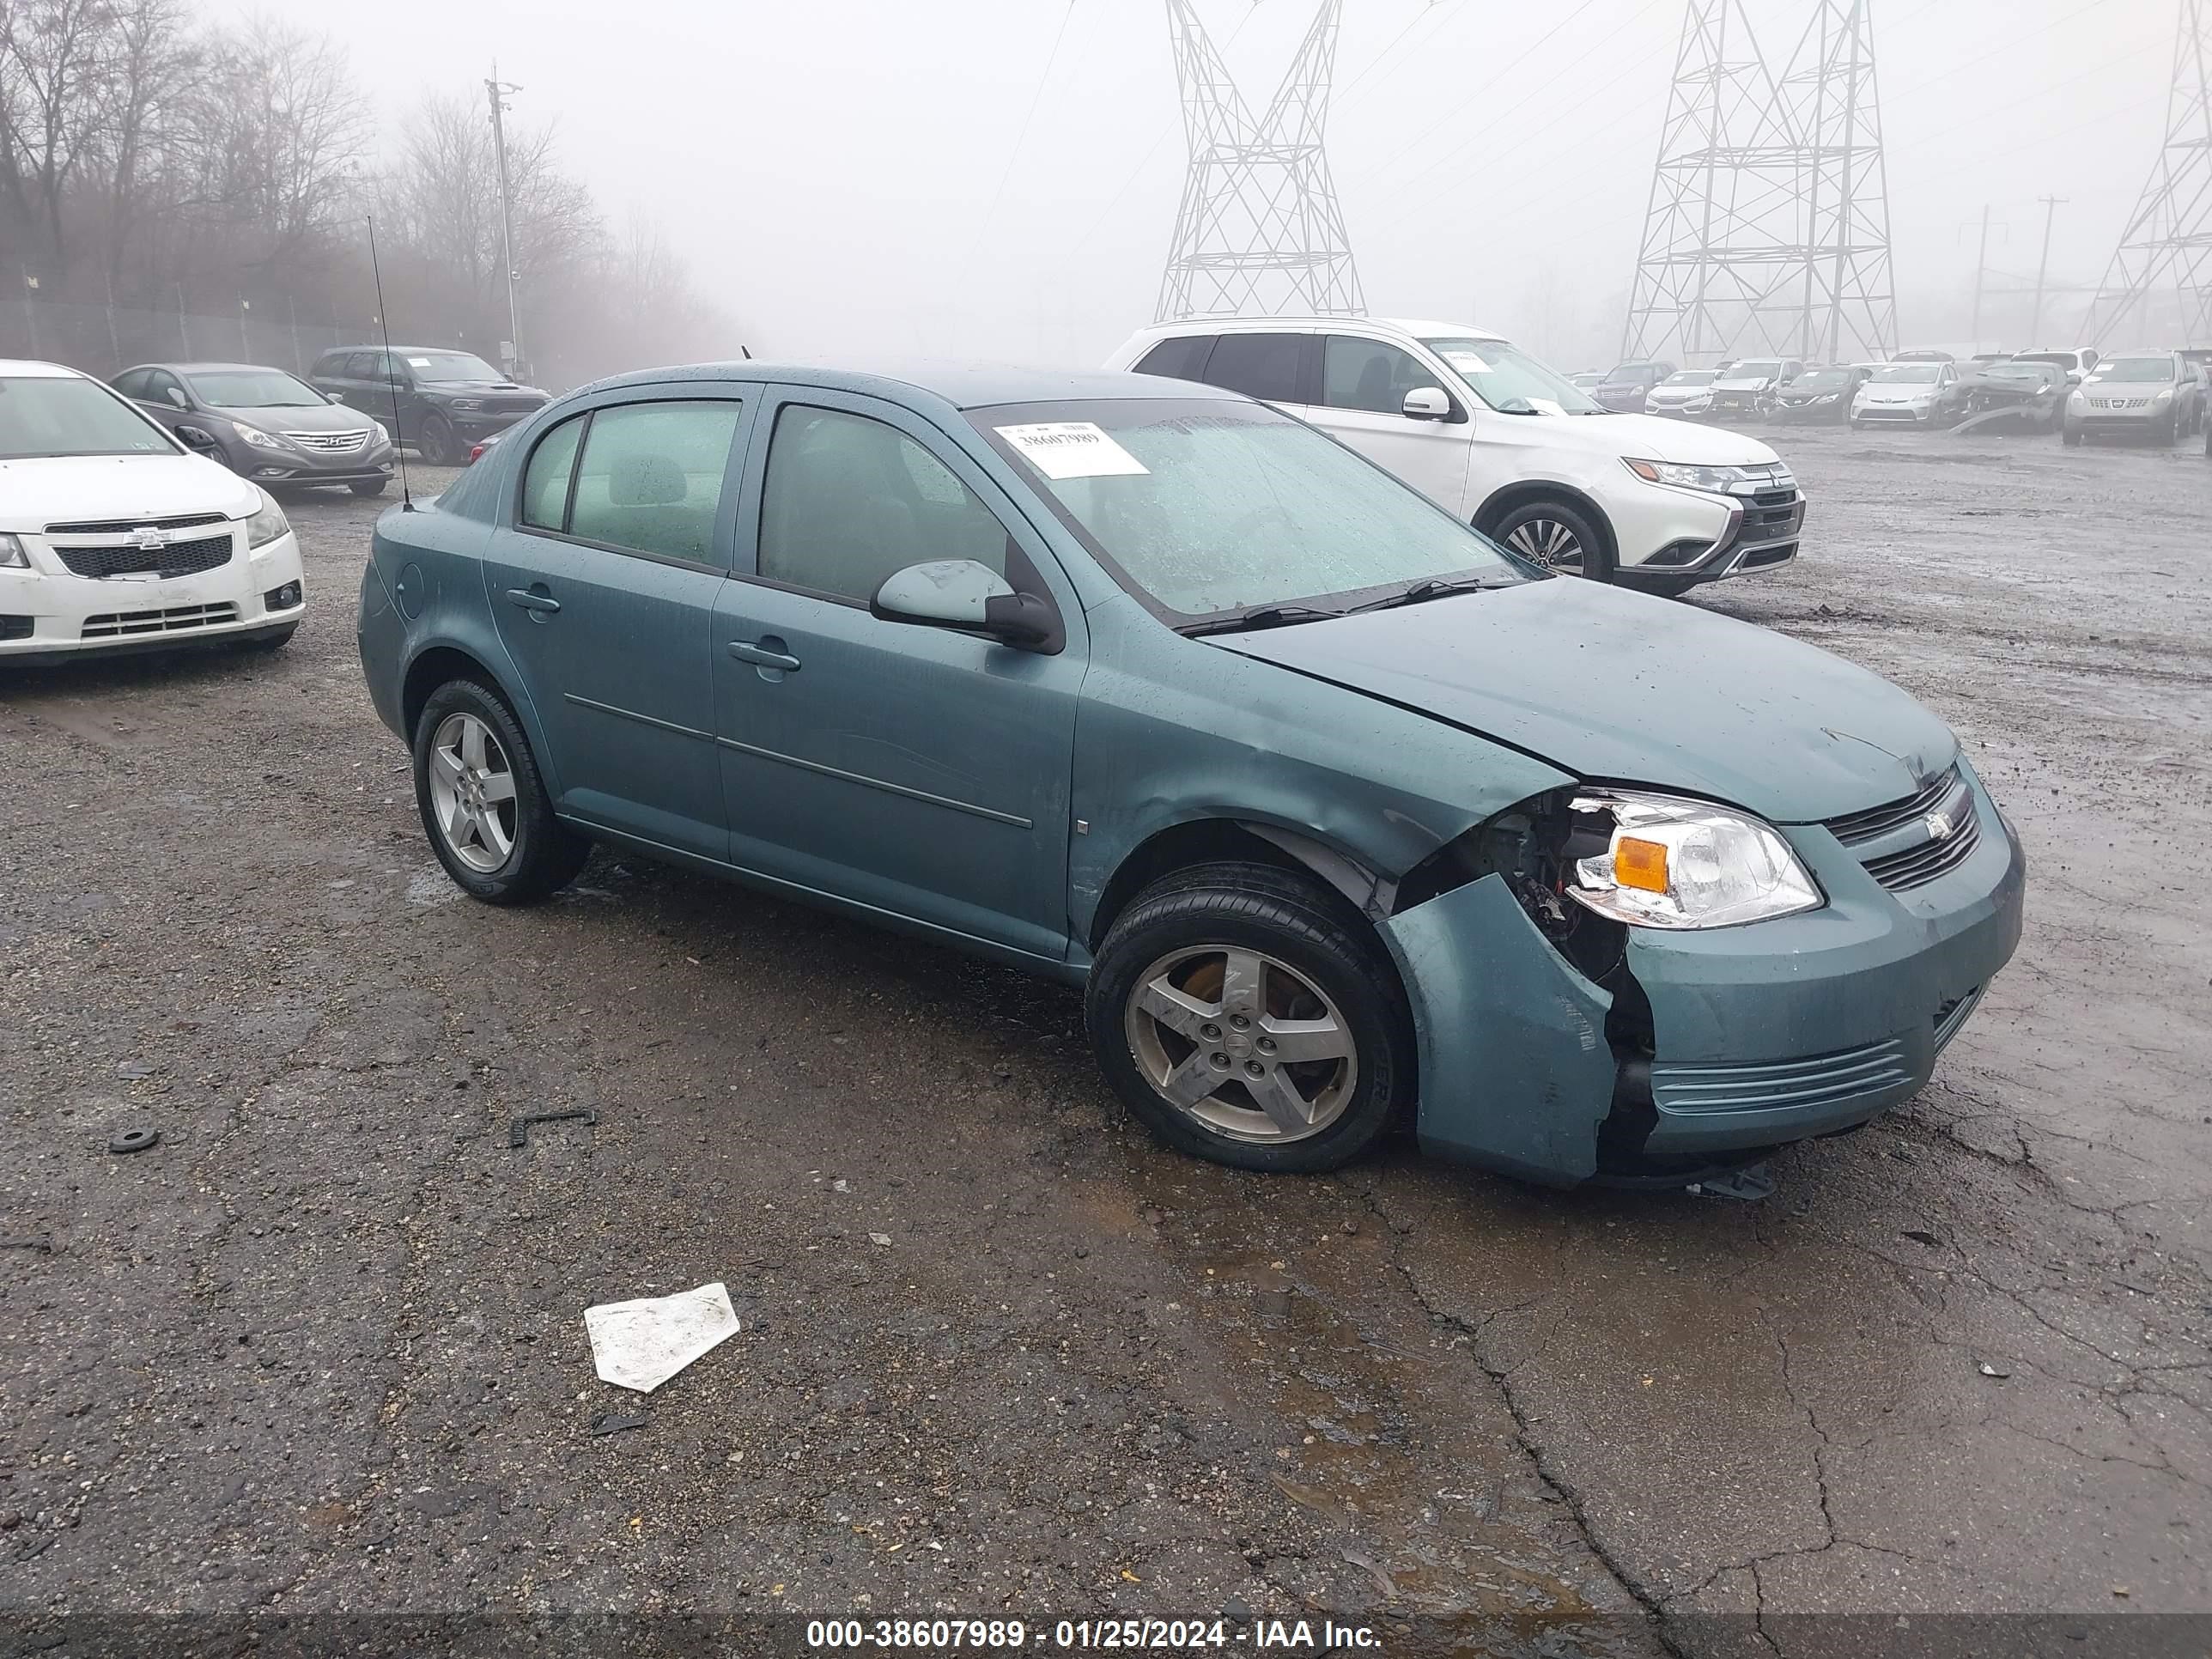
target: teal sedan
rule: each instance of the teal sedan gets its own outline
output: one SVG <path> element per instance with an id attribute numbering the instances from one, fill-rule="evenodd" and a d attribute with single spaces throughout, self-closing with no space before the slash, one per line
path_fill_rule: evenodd
<path id="1" fill-rule="evenodd" d="M 906 378 L 747 363 L 641 372 L 570 393 L 519 427 L 439 498 L 383 514 L 361 588 L 359 649 L 379 715 L 409 745 L 427 837 L 453 882 L 488 903 L 523 903 L 559 889 L 600 842 L 899 928 L 1080 986 L 1099 1066 L 1127 1107 L 1170 1145 L 1248 1170 L 1336 1168 L 1403 1121 L 1430 1150 L 1548 1183 L 1702 1182 L 1798 1139 L 1850 1130 L 1914 1093 L 2017 945 L 2025 872 L 2017 839 L 1944 722 L 1879 677 L 1777 634 L 1632 592 L 1546 576 L 1313 428 L 1231 393 L 1148 376 L 936 368 Z"/>

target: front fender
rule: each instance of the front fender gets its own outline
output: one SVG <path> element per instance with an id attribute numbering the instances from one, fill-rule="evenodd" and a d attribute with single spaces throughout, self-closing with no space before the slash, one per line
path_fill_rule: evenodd
<path id="1" fill-rule="evenodd" d="M 1604 1030 L 1612 996 L 1570 967 L 1534 927 L 1500 877 L 1492 873 L 1401 913 L 1381 929 L 1403 981 L 1413 1016 L 1419 1066 L 1418 1134 L 1422 1149 L 1549 1185 L 1575 1185 L 1596 1173 L 1599 1127 L 1611 1109 L 1618 1069 Z"/>

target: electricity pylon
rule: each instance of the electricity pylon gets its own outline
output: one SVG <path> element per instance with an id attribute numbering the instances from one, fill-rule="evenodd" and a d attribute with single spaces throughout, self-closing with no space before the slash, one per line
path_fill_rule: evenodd
<path id="1" fill-rule="evenodd" d="M 1243 313 L 1362 314 L 1364 306 L 1322 143 L 1341 0 L 1325 0 L 1263 116 L 1255 118 L 1188 0 L 1166 0 L 1189 151 L 1188 169 L 1157 312 L 1158 320 Z"/>
<path id="2" fill-rule="evenodd" d="M 2135 211 L 2091 307 L 2085 331 L 2090 343 L 2121 350 L 2136 343 L 2117 337 L 2123 323 L 2140 329 L 2146 342 L 2171 320 L 2175 346 L 2212 345 L 2212 4 L 2203 0 L 2180 0 L 2165 140 Z M 2170 293 L 2174 310 L 2168 313 L 2163 302 Z"/>
<path id="3" fill-rule="evenodd" d="M 1888 356 L 1897 341 L 1870 0 L 1812 0 L 1803 32 L 1778 74 L 1760 48 L 1742 0 L 1688 0 L 1626 331 L 1625 357 L 1686 362 L 1764 355 L 1820 362 Z"/>

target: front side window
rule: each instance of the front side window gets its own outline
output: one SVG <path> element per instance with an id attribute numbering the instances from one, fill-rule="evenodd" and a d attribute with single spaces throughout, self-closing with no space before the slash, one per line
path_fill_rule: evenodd
<path id="1" fill-rule="evenodd" d="M 187 403 L 181 384 L 174 375 L 164 371 L 156 370 L 149 378 L 149 398 L 173 409 L 185 408 Z"/>
<path id="2" fill-rule="evenodd" d="M 0 376 L 0 460 L 74 456 L 110 456 L 176 453 L 176 447 L 159 427 L 109 390 L 93 381 L 73 376 Z"/>
<path id="3" fill-rule="evenodd" d="M 1300 368 L 1308 336 L 1277 333 L 1224 334 L 1216 344 L 1206 367 L 1206 382 L 1264 401 L 1295 403 L 1299 401 Z"/>
<path id="4" fill-rule="evenodd" d="M 568 534 L 617 549 L 696 562 L 711 562 L 714 531 L 741 406 L 735 401 L 702 400 L 619 405 L 596 410 L 589 417 L 569 503 Z"/>
<path id="5" fill-rule="evenodd" d="M 866 605 L 892 574 L 910 565 L 937 560 L 969 559 L 1006 574 L 1007 532 L 1000 521 L 952 471 L 921 444 L 884 422 L 838 410 L 789 404 L 777 418 L 766 467 L 758 550 L 758 574 L 767 580 Z"/>
<path id="6" fill-rule="evenodd" d="M 341 373 L 347 378 L 363 380 L 376 380 L 383 378 L 380 371 L 380 354 L 374 352 L 356 352 L 345 359 Z"/>
<path id="7" fill-rule="evenodd" d="M 1487 539 L 1371 464 L 1316 430 L 1273 410 L 1244 403 L 1142 399 L 1037 404 L 969 411 L 976 428 L 1029 475 L 1036 489 L 1088 543 L 1128 592 L 1182 622 L 1291 603 L 1330 609 L 1334 599 L 1443 577 L 1516 580 L 1518 571 Z"/>
<path id="8" fill-rule="evenodd" d="M 1504 340 L 1474 338 L 1425 338 L 1422 343 L 1453 369 L 1486 405 L 1499 413 L 1522 415 L 1591 415 L 1608 412 L 1598 403 L 1547 365 Z M 1608 385 L 1637 379 L 1629 372 L 1648 370 L 1651 365 L 1623 365 L 1607 375 Z M 1657 380 L 1657 374 L 1644 374 L 1644 379 Z"/>
<path id="9" fill-rule="evenodd" d="M 1324 342 L 1321 404 L 1331 408 L 1401 416 L 1406 394 L 1416 390 L 1438 387 L 1438 376 L 1407 352 L 1386 343 L 1351 337 L 1330 336 Z"/>
<path id="10" fill-rule="evenodd" d="M 586 416 L 578 415 L 559 424 L 537 443 L 526 470 L 519 517 L 525 525 L 559 532 L 566 528 L 569 490 L 576 453 Z"/>

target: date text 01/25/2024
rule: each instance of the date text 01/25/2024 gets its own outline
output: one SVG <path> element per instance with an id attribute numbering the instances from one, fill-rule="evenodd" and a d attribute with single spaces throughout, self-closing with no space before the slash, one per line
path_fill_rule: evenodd
<path id="1" fill-rule="evenodd" d="M 1238 1647 L 1291 1654 L 1382 1651 L 1384 1641 L 1371 1626 L 1304 1620 L 1261 1620 L 1247 1629 L 1222 1620 L 1108 1619 L 1057 1621 L 1050 1626 L 1010 1620 L 831 1620 L 808 1622 L 806 1645 L 817 1650 L 885 1650 L 927 1653 L 1037 1648 L 1162 1651 Z"/>

